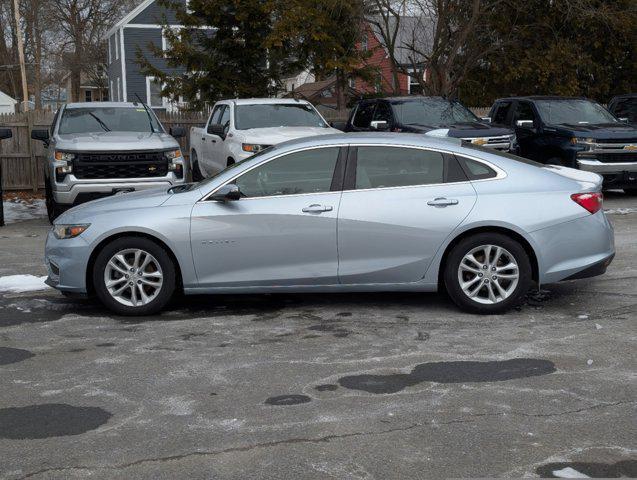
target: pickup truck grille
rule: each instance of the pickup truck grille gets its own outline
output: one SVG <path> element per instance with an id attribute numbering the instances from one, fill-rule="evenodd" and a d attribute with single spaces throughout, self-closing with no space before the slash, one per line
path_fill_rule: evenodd
<path id="1" fill-rule="evenodd" d="M 637 162 L 637 152 L 635 153 L 604 153 L 596 155 L 597 160 L 603 163 L 616 163 Z"/>
<path id="2" fill-rule="evenodd" d="M 73 163 L 73 172 L 77 179 L 113 179 L 136 178 L 163 177 L 168 174 L 168 161 L 164 156 L 163 152 L 106 152 L 102 153 L 79 153 Z"/>

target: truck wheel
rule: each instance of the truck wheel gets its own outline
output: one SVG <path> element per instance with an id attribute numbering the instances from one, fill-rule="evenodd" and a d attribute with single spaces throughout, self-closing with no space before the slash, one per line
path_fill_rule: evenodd
<path id="1" fill-rule="evenodd" d="M 106 307 L 118 314 L 125 315 L 149 315 L 159 312 L 170 300 L 175 290 L 176 278 L 175 265 L 166 250 L 148 238 L 136 237 L 121 237 L 106 245 L 97 256 L 92 274 L 93 282 L 97 296 Z"/>
<path id="2" fill-rule="evenodd" d="M 448 294 L 461 309 L 469 312 L 481 314 L 493 314 L 502 313 L 518 305 L 530 287 L 532 279 L 532 270 L 528 254 L 518 242 L 502 234 L 485 232 L 470 236 L 460 241 L 451 251 L 447 259 L 444 274 L 444 281 Z"/>
<path id="3" fill-rule="evenodd" d="M 235 160 L 232 158 L 228 158 L 227 161 L 227 167 L 229 167 L 235 163 Z"/>
<path id="4" fill-rule="evenodd" d="M 192 169 L 192 178 L 194 182 L 198 182 L 202 180 L 204 178 L 200 169 L 197 155 L 195 151 L 192 151 L 191 157 Z"/>
<path id="5" fill-rule="evenodd" d="M 64 209 L 56 202 L 53 196 L 51 187 L 48 179 L 45 176 L 45 201 L 47 213 L 48 218 L 50 223 L 53 224 L 54 220 L 63 213 Z"/>
<path id="6" fill-rule="evenodd" d="M 551 157 L 553 158 L 549 158 L 546 162 L 546 164 L 553 165 L 561 166 L 565 166 L 565 162 L 559 157 Z"/>

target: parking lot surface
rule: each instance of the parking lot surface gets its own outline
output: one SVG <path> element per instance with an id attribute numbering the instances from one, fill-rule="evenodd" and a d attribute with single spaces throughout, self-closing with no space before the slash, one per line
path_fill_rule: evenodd
<path id="1" fill-rule="evenodd" d="M 502 316 L 477 316 L 461 313 L 445 296 L 434 294 L 346 294 L 179 297 L 163 315 L 147 318 L 115 318 L 93 301 L 68 299 L 51 290 L 0 294 L 0 479 L 110 478 L 277 479 L 355 479 L 566 476 L 574 471 L 593 477 L 637 476 L 635 353 L 637 312 L 637 198 L 611 192 L 605 204 L 616 231 L 617 258 L 603 277 L 551 285 L 531 292 L 522 308 Z M 41 254 L 48 225 L 43 219 L 12 224 L 0 230 L 0 276 L 19 274 L 45 275 Z"/>

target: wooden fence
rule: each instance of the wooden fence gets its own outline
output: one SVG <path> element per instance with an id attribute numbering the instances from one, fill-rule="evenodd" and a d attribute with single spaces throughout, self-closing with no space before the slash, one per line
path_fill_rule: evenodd
<path id="1" fill-rule="evenodd" d="M 13 137 L 0 142 L 0 162 L 2 162 L 2 185 L 4 190 L 31 190 L 35 192 L 44 188 L 44 169 L 46 152 L 43 143 L 39 141 L 31 140 L 30 136 L 33 129 L 49 129 L 55 112 L 49 111 L 31 111 L 26 113 L 6 114 L 0 114 L 0 127 L 9 127 L 12 131 Z M 186 131 L 186 136 L 179 140 L 184 155 L 187 159 L 190 153 L 189 136 L 190 127 L 203 126 L 207 120 L 208 112 L 182 112 L 176 113 L 158 112 L 158 117 L 168 131 L 172 126 L 183 126 Z M 343 110 L 320 109 L 327 121 L 340 121 L 347 120 L 349 111 Z M 477 116 L 485 116 L 488 112 L 489 108 L 471 108 Z"/>

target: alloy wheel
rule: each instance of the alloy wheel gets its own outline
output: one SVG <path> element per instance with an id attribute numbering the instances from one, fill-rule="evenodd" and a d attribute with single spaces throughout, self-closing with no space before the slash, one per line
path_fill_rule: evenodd
<path id="1" fill-rule="evenodd" d="M 476 302 L 483 304 L 496 304 L 502 302 L 513 294 L 518 284 L 520 277 L 520 270 L 516 259 L 509 251 L 502 247 L 488 244 L 479 246 L 472 249 L 462 258 L 458 270 L 458 278 L 461 289 L 467 297 Z"/>
<path id="2" fill-rule="evenodd" d="M 109 294 L 118 302 L 127 306 L 137 307 L 146 305 L 155 299 L 161 290 L 164 278 L 160 264 L 154 256 L 142 249 L 125 249 L 114 254 L 108 262 L 104 271 L 104 283 Z"/>

